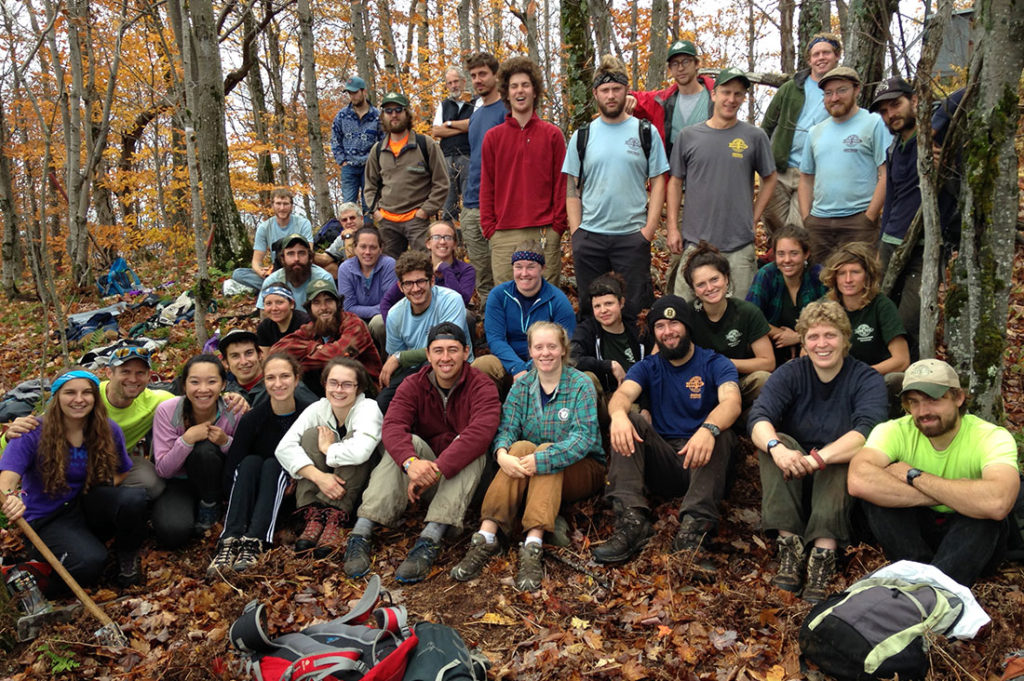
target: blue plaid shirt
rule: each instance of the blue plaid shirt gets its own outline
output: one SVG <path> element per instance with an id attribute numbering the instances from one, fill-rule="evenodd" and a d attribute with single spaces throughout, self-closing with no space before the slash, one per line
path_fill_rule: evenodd
<path id="1" fill-rule="evenodd" d="M 332 130 L 332 151 L 335 161 L 340 165 L 346 162 L 353 165 L 365 165 L 368 154 L 373 144 L 385 137 L 380 125 L 380 111 L 371 105 L 368 112 L 361 119 L 350 104 L 340 110 L 333 121 Z"/>

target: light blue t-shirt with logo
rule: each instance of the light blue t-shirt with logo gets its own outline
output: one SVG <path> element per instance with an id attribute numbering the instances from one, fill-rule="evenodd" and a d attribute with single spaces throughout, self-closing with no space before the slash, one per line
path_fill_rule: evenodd
<path id="1" fill-rule="evenodd" d="M 846 217 L 866 210 L 870 204 L 878 178 L 878 167 L 884 164 L 886 151 L 892 139 L 880 116 L 860 108 L 851 118 L 838 124 L 831 118 L 812 127 L 806 138 L 800 168 L 801 173 L 814 175 L 813 199 L 811 215 L 822 218 Z"/>
<path id="2" fill-rule="evenodd" d="M 823 93 L 817 82 L 808 77 L 804 84 L 804 103 L 794 129 L 789 158 L 787 168 L 799 168 L 806 138 L 810 128 L 830 117 L 824 106 Z"/>
<path id="3" fill-rule="evenodd" d="M 261 223 L 257 228 L 254 239 L 254 251 L 261 251 L 268 252 L 273 250 L 274 243 L 281 239 L 296 233 L 301 234 L 311 245 L 313 241 L 313 235 L 310 221 L 302 215 L 294 212 L 290 215 L 288 224 L 282 228 L 277 222 L 276 217 L 271 217 Z M 276 253 L 272 253 L 272 258 L 276 256 Z"/>
<path id="4" fill-rule="evenodd" d="M 635 233 L 645 226 L 647 218 L 648 196 L 646 188 L 646 181 L 669 171 L 669 164 L 660 135 L 652 128 L 650 156 L 646 159 L 639 138 L 639 120 L 630 116 L 625 121 L 611 124 L 598 118 L 589 123 L 590 130 L 585 153 L 581 228 L 594 233 L 622 235 Z M 562 169 L 563 173 L 573 177 L 580 177 L 580 163 L 577 147 L 578 130 L 570 138 Z"/>

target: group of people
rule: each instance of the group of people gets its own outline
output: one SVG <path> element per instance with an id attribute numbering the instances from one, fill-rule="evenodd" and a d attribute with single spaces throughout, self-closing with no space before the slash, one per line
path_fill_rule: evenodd
<path id="1" fill-rule="evenodd" d="M 857 499 L 887 556 L 932 562 L 968 586 L 999 559 L 1020 485 L 1014 441 L 1006 430 L 965 414 L 965 395 L 954 369 L 937 359 L 912 360 L 916 312 L 881 295 L 881 259 L 903 238 L 913 197 L 907 159 L 915 126 L 913 89 L 897 78 L 882 84 L 868 113 L 855 104 L 862 86 L 856 71 L 839 65 L 839 37 L 820 33 L 810 41 L 809 68 L 780 88 L 760 129 L 737 118 L 751 85 L 744 71 L 725 67 L 715 79 L 698 75 L 700 58 L 693 42 L 678 40 L 668 49 L 669 89 L 630 93 L 623 63 L 606 56 L 595 71 L 593 93 L 600 115 L 569 138 L 536 114 L 545 90 L 539 67 L 527 58 L 474 54 L 465 63 L 478 99 L 466 101 L 461 68 L 445 72 L 450 96 L 437 109 L 430 137 L 414 131 L 411 104 L 401 92 L 386 93 L 377 112 L 358 77 L 346 83 L 352 101 L 335 119 L 333 149 L 343 171 L 342 234 L 322 253 L 313 253 L 311 224 L 294 213 L 290 190 L 272 192 L 273 215 L 258 228 L 251 265 L 232 276 L 255 290 L 261 319 L 255 331 L 234 329 L 219 339 L 219 355 L 198 354 L 183 366 L 173 393 L 148 389 L 151 356 L 141 348 L 125 347 L 111 357 L 107 381 L 78 368 L 58 377 L 44 419 L 22 418 L 11 424 L 0 468 L 3 513 L 26 518 L 84 582 L 99 578 L 111 535 L 123 585 L 140 580 L 138 553 L 150 519 L 156 544 L 175 548 L 224 520 L 209 573 L 248 569 L 272 542 L 280 510 L 293 502 L 304 523 L 295 550 L 339 558 L 351 578 L 370 572 L 376 529 L 395 525 L 415 504 L 426 507 L 425 525 L 394 576 L 407 584 L 428 578 L 446 537 L 461 530 L 470 507 L 479 505 L 480 524 L 450 576 L 459 581 L 473 580 L 521 529 L 515 586 L 532 591 L 544 582 L 543 543 L 565 505 L 602 493 L 614 511 L 614 524 L 591 549 L 595 562 L 614 565 L 635 557 L 652 537 L 651 499 L 681 499 L 672 551 L 711 551 L 736 464 L 739 437 L 749 436 L 759 453 L 763 528 L 775 536 L 779 565 L 772 583 L 816 602 L 828 592 L 844 546 L 855 539 L 850 518 Z M 650 272 L 652 240 L 667 205 L 667 247 L 681 258 L 671 292 L 655 300 Z M 580 307 L 560 289 L 561 238 L 569 230 Z M 753 230 L 762 219 L 770 231 L 770 262 L 757 269 Z M 461 238 L 470 262 L 455 256 Z"/>

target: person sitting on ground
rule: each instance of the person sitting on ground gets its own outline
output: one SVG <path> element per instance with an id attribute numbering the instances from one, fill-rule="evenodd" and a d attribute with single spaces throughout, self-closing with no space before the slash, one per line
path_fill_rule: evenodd
<path id="1" fill-rule="evenodd" d="M 387 358 L 380 372 L 381 392 L 376 400 L 385 413 L 398 386 L 405 378 L 417 372 L 426 360 L 427 337 L 430 329 L 444 321 L 455 323 L 469 336 L 463 299 L 456 291 L 432 283 L 434 270 L 431 258 L 427 253 L 413 250 L 402 253 L 396 264 L 396 275 L 405 297 L 389 311 L 387 322 Z"/>
<path id="2" fill-rule="evenodd" d="M 256 331 L 257 343 L 261 353 L 267 354 L 272 346 L 285 336 L 297 330 L 303 325 L 310 321 L 309 315 L 303 310 L 296 308 L 294 296 L 288 286 L 275 286 L 268 287 L 264 294 L 264 309 L 266 316 L 259 324 Z"/>
<path id="3" fill-rule="evenodd" d="M 384 296 L 396 283 L 394 258 L 382 253 L 380 233 L 374 226 L 360 228 L 355 232 L 354 239 L 355 256 L 342 262 L 337 271 L 337 289 L 345 310 L 356 315 L 367 325 L 377 347 L 382 349 L 385 344 L 385 325 L 383 320 L 381 303 Z"/>
<path id="4" fill-rule="evenodd" d="M 378 457 L 383 417 L 376 403 L 367 393 L 373 390 L 372 379 L 361 363 L 349 357 L 339 356 L 328 361 L 321 374 L 326 396 L 303 411 L 278 444 L 275 455 L 281 466 L 297 482 L 295 499 L 298 512 L 304 515 L 305 526 L 295 545 L 296 552 L 314 551 L 316 558 L 328 557 L 342 547 L 341 528 L 352 516 Z"/>
<path id="5" fill-rule="evenodd" d="M 381 371 L 380 356 L 365 324 L 354 314 L 343 310 L 333 283 L 317 281 L 310 286 L 309 299 L 305 305 L 313 319 L 296 331 L 281 339 L 271 348 L 271 352 L 287 352 L 297 359 L 302 367 L 304 385 L 318 396 L 322 396 L 322 381 L 320 377 L 323 368 L 330 359 L 337 356 L 346 356 L 358 359 L 375 381 Z"/>
<path id="6" fill-rule="evenodd" d="M 177 379 L 185 394 L 166 401 L 157 406 L 153 426 L 153 448 L 156 471 L 168 483 L 165 492 L 153 503 L 152 524 L 158 545 L 168 548 L 182 547 L 196 533 L 200 534 L 211 528 L 221 517 L 221 505 L 224 498 L 223 472 L 226 455 L 230 447 L 238 420 L 221 396 L 226 384 L 227 374 L 220 360 L 213 354 L 200 354 L 188 359 Z"/>
<path id="7" fill-rule="evenodd" d="M 848 315 L 852 330 L 850 355 L 870 365 L 884 376 L 889 393 L 890 414 L 898 413 L 899 409 L 898 395 L 901 388 L 903 372 L 910 364 L 910 354 L 905 330 L 897 308 L 891 300 L 879 291 L 882 278 L 876 249 L 863 241 L 841 245 L 826 261 L 822 275 L 822 283 L 827 287 L 827 297 L 840 303 Z"/>
<path id="8" fill-rule="evenodd" d="M 0 459 L 0 510 L 10 523 L 23 517 L 61 561 L 74 579 L 84 585 L 92 585 L 101 578 L 108 556 L 105 541 L 113 536 L 118 569 L 117 581 L 122 588 L 142 583 L 138 550 L 145 537 L 147 495 L 143 488 L 127 488 L 120 484 L 133 464 L 127 454 L 122 430 L 108 418 L 100 396 L 99 379 L 89 371 L 74 369 L 60 375 L 51 385 L 52 397 L 42 418 L 42 427 L 29 431 L 10 443 Z"/>
<path id="9" fill-rule="evenodd" d="M 244 415 L 240 421 L 225 463 L 225 487 L 230 489 L 228 507 L 216 554 L 207 569 L 207 576 L 212 577 L 227 570 L 242 571 L 254 565 L 260 552 L 272 543 L 277 515 L 289 481 L 274 454 L 278 443 L 303 410 L 315 401 L 298 399 L 296 390 L 301 384 L 301 370 L 297 361 L 285 352 L 268 355 L 262 366 L 261 376 L 269 398 Z"/>
<path id="10" fill-rule="evenodd" d="M 713 350 L 730 359 L 737 369 L 743 409 L 749 409 L 775 366 L 774 354 L 769 334 L 770 328 L 764 316 L 756 306 L 742 299 L 729 296 L 730 284 L 730 263 L 714 246 L 702 241 L 685 262 L 683 273 L 686 282 L 697 298 L 693 304 L 694 312 L 691 316 L 693 344 Z M 745 422 L 741 417 L 739 426 L 743 427 Z"/>
<path id="11" fill-rule="evenodd" d="M 1018 498 L 1020 482 L 1017 448 L 1013 436 L 1005 429 L 966 412 L 966 396 L 955 369 L 938 359 L 923 359 L 910 366 L 904 374 L 901 397 L 906 416 L 877 425 L 850 464 L 848 486 L 850 494 L 863 500 L 870 529 L 890 561 L 908 560 L 932 564 L 959 583 L 971 587 L 980 576 L 994 572 L 1002 557 L 1009 532 L 1014 530 L 1010 514 Z"/>
<path id="12" fill-rule="evenodd" d="M 297 306 L 304 305 L 307 299 L 307 289 L 314 282 L 320 280 L 334 283 L 334 278 L 324 269 L 312 263 L 312 249 L 309 238 L 301 234 L 291 234 L 281 241 L 281 252 L 282 268 L 271 273 L 264 281 L 255 305 L 262 312 L 265 306 L 264 301 L 265 291 L 273 286 L 286 286 L 292 293 Z"/>
<path id="13" fill-rule="evenodd" d="M 539 243 L 534 240 L 527 240 L 518 245 L 512 255 L 513 279 L 495 287 L 488 298 L 485 314 L 485 332 L 491 355 L 481 358 L 473 365 L 499 382 L 507 376 L 515 380 L 525 376 L 533 367 L 526 330 L 539 321 L 550 321 L 561 325 L 571 337 L 575 330 L 576 318 L 572 305 L 564 293 L 543 278 L 545 255 Z"/>
<path id="14" fill-rule="evenodd" d="M 230 407 L 236 395 L 243 398 L 248 407 L 255 407 L 267 402 L 268 396 L 263 375 L 263 353 L 258 345 L 258 335 L 245 329 L 231 329 L 219 340 L 218 349 L 228 372 L 228 376 L 223 397 Z M 304 385 L 300 383 L 296 391 L 297 396 L 307 403 L 313 403 L 318 397 Z M 233 409 L 240 417 L 243 412 Z"/>
<path id="15" fill-rule="evenodd" d="M 337 219 L 340 225 L 340 233 L 323 253 L 314 253 L 314 264 L 323 268 L 336 278 L 340 263 L 355 255 L 353 248 L 353 240 L 356 230 L 365 224 L 364 223 L 359 206 L 353 202 L 346 202 L 341 205 L 337 212 Z"/>
<path id="16" fill-rule="evenodd" d="M 378 525 L 393 526 L 403 517 L 409 504 L 416 504 L 421 498 L 429 502 L 426 512 L 426 525 L 405 559 L 395 572 L 396 581 L 407 583 L 421 582 L 429 574 L 448 527 L 461 529 L 464 516 L 485 468 L 488 451 L 501 419 L 501 407 L 494 381 L 467 364 L 470 347 L 464 331 L 452 322 L 443 322 L 429 330 L 427 350 L 429 364 L 400 384 L 383 422 L 382 439 L 386 454 L 372 473 L 346 547 L 344 572 L 354 578 L 365 575 L 372 567 L 370 552 L 373 530 Z"/>
<path id="17" fill-rule="evenodd" d="M 250 268 L 237 268 L 232 275 L 233 280 L 254 290 L 260 290 L 266 280 L 277 268 L 277 261 L 285 244 L 279 241 L 291 235 L 299 235 L 309 243 L 313 240 L 312 226 L 307 218 L 294 212 L 294 194 L 287 187 L 277 187 L 271 193 L 272 209 L 273 215 L 258 226 L 256 231 Z M 263 264 L 269 253 L 270 265 Z"/>
<path id="18" fill-rule="evenodd" d="M 725 494 L 726 484 L 738 440 L 731 427 L 742 411 L 736 367 L 726 357 L 691 343 L 692 309 L 682 297 L 667 295 L 656 300 L 646 320 L 659 349 L 633 366 L 609 402 L 611 454 L 606 492 L 616 514 L 615 530 L 608 540 L 593 549 L 593 557 L 599 563 L 618 563 L 628 560 L 641 550 L 653 532 L 647 516 L 650 506 L 645 492 L 669 498 L 684 494 L 679 514 L 679 528 L 671 546 L 673 551 L 696 551 L 706 546 L 705 538 L 714 534 L 720 515 L 719 505 Z M 631 405 L 645 393 L 649 398 L 651 420 L 630 411 Z"/>
<path id="19" fill-rule="evenodd" d="M 780 569 L 772 581 L 775 586 L 798 594 L 807 574 L 802 598 L 813 603 L 824 598 L 836 569 L 838 548 L 851 542 L 850 514 L 852 503 L 846 489 L 848 462 L 864 442 L 873 427 L 886 418 L 886 393 L 883 378 L 866 364 L 848 356 L 851 331 L 845 312 L 833 301 L 811 303 L 803 309 L 797 327 L 805 354 L 777 369 L 766 382 L 750 412 L 749 424 L 752 441 L 758 449 L 762 495 L 762 523 L 765 530 L 776 532 Z M 809 557 L 805 557 L 805 547 L 811 547 Z"/>
<path id="20" fill-rule="evenodd" d="M 634 325 L 625 323 L 623 317 L 626 283 L 618 273 L 610 272 L 596 278 L 590 285 L 588 290 L 593 316 L 586 316 L 576 326 L 571 343 L 572 362 L 578 370 L 593 373 L 598 379 L 606 395 L 613 393 L 625 378 L 627 371 L 647 354 L 646 338 L 641 339 Z"/>
<path id="21" fill-rule="evenodd" d="M 796 322 L 802 310 L 806 305 L 823 297 L 828 292 L 820 280 L 822 264 L 810 264 L 810 238 L 804 227 L 788 225 L 777 230 L 772 237 L 771 246 L 774 256 L 774 262 L 768 263 L 756 273 L 745 299 L 761 309 L 770 326 L 769 336 L 774 347 L 776 367 L 799 355 L 800 339 L 795 330 Z"/>
<path id="22" fill-rule="evenodd" d="M 501 424 L 492 446 L 500 469 L 488 488 L 481 507 L 482 522 L 464 559 L 450 571 L 452 578 L 460 582 L 476 578 L 488 561 L 502 550 L 496 535 L 499 529 L 509 537 L 525 496 L 521 525 L 527 537 L 519 549 L 519 566 L 515 581 L 516 588 L 522 591 L 533 591 L 540 588 L 544 577 L 542 541 L 544 532 L 555 532 L 555 520 L 561 506 L 596 494 L 604 484 L 605 457 L 597 424 L 597 404 L 592 381 L 569 365 L 569 341 L 565 328 L 554 322 L 540 321 L 530 325 L 527 336 L 533 368 L 513 385 L 502 411 Z"/>

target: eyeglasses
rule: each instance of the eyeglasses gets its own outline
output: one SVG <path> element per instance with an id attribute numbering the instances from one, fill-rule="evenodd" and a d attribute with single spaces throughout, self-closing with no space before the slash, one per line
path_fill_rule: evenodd
<path id="1" fill-rule="evenodd" d="M 338 381 L 330 379 L 326 382 L 326 388 L 330 390 L 342 390 L 347 392 L 355 390 L 358 386 L 357 382 L 348 381 Z"/>
<path id="2" fill-rule="evenodd" d="M 432 235 L 428 237 L 428 240 L 445 242 L 454 240 L 454 237 L 452 235 L 442 234 Z"/>
<path id="3" fill-rule="evenodd" d="M 823 98 L 830 98 L 838 96 L 840 97 L 845 96 L 853 90 L 853 86 L 847 86 L 831 90 L 827 90 L 823 91 Z"/>
<path id="4" fill-rule="evenodd" d="M 396 115 L 400 114 L 404 112 L 404 107 L 387 107 L 382 109 L 382 113 L 386 115 Z"/>
<path id="5" fill-rule="evenodd" d="M 113 351 L 112 357 L 116 359 L 137 358 L 142 359 L 148 362 L 151 356 L 151 351 L 144 347 L 130 346 L 124 346 Z"/>
<path id="6" fill-rule="evenodd" d="M 430 280 L 427 278 L 421 278 L 419 279 L 402 281 L 400 284 L 401 288 L 405 290 L 408 290 L 427 286 Z"/>
<path id="7" fill-rule="evenodd" d="M 687 58 L 674 59 L 668 63 L 669 68 L 680 68 L 692 66 L 696 64 L 697 60 L 691 57 L 685 57 Z"/>
<path id="8" fill-rule="evenodd" d="M 358 220 L 360 216 L 356 215 L 349 215 L 340 218 L 340 221 L 345 222 L 354 222 Z"/>

